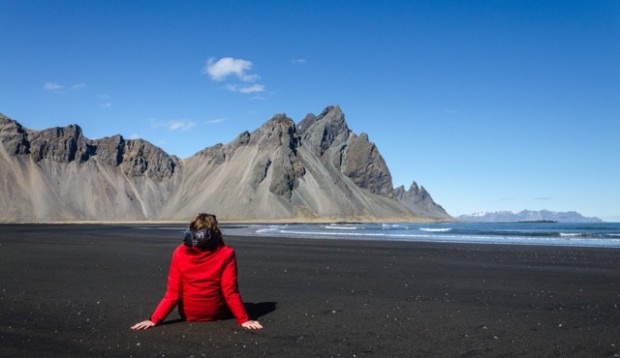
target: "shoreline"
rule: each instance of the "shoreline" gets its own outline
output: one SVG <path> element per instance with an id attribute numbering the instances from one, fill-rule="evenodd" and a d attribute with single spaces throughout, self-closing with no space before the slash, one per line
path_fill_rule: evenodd
<path id="1" fill-rule="evenodd" d="M 554 247 L 385 241 L 315 240 L 274 237 L 225 235 L 225 242 L 234 248 L 238 257 L 240 291 L 251 316 L 263 323 L 266 329 L 252 333 L 239 328 L 234 320 L 201 323 L 179 322 L 174 312 L 164 324 L 142 332 L 129 331 L 130 325 L 149 316 L 163 295 L 171 253 L 181 240 L 169 231 L 152 226 L 130 230 L 123 226 L 78 225 L 4 226 L 0 239 L 0 356 L 25 357 L 40 355 L 51 357 L 84 356 L 255 356 L 278 357 L 301 356 L 323 357 L 496 356 L 612 356 L 620 354 L 620 251 L 597 248 Z"/>

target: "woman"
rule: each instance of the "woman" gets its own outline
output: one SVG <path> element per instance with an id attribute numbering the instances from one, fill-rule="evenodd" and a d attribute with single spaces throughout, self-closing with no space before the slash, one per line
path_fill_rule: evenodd
<path id="1" fill-rule="evenodd" d="M 162 322 L 176 305 L 182 319 L 190 321 L 208 321 L 228 318 L 232 312 L 240 326 L 249 329 L 263 329 L 262 325 L 258 321 L 250 320 L 244 307 L 237 285 L 237 268 L 234 250 L 224 244 L 215 215 L 201 213 L 189 224 L 189 230 L 185 232 L 184 243 L 175 249 L 168 277 L 167 292 L 149 319 L 136 324 L 130 328 L 136 330 L 148 329 Z"/>

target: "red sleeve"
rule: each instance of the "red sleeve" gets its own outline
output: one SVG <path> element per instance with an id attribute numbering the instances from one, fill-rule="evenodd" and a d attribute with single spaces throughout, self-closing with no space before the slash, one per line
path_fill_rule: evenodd
<path id="1" fill-rule="evenodd" d="M 229 261 L 225 266 L 222 276 L 222 291 L 229 308 L 237 320 L 238 324 L 240 325 L 249 320 L 247 313 L 243 304 L 241 296 L 238 289 L 237 276 L 237 266 L 234 251 Z"/>
<path id="2" fill-rule="evenodd" d="M 167 291 L 152 315 L 150 319 L 153 323 L 158 324 L 163 321 L 176 305 L 179 300 L 182 296 L 182 275 L 179 269 L 178 256 L 177 250 L 174 251 L 168 276 Z"/>

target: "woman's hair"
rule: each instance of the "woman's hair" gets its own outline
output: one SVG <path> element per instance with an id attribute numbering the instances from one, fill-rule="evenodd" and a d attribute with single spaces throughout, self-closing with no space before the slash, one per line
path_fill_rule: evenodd
<path id="1" fill-rule="evenodd" d="M 190 247 L 195 246 L 195 247 L 211 249 L 220 246 L 224 244 L 221 232 L 219 228 L 216 216 L 212 214 L 200 213 L 196 217 L 188 226 L 188 231 L 185 232 L 184 242 L 186 246 Z"/>

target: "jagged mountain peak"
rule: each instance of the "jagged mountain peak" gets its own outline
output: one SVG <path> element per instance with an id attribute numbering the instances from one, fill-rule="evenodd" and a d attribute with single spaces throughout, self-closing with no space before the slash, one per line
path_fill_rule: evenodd
<path id="1" fill-rule="evenodd" d="M 27 134 L 24 128 L 16 121 L 0 113 L 0 139 L 1 143 L 6 149 L 9 154 L 14 155 L 23 155 L 29 153 L 29 143 L 27 140 Z"/>
<path id="2" fill-rule="evenodd" d="M 303 141 L 319 155 L 323 155 L 330 147 L 337 146 L 346 143 L 351 132 L 346 122 L 345 117 L 339 106 L 331 106 L 324 109 L 319 116 L 309 115 L 299 123 L 299 132 Z"/>
<path id="3" fill-rule="evenodd" d="M 415 213 L 419 214 L 424 213 L 435 219 L 444 220 L 452 220 L 453 218 L 446 212 L 444 208 L 434 202 L 431 196 L 423 186 L 420 187 L 414 180 L 406 192 L 403 185 L 400 186 L 394 190 L 394 194 L 395 198 L 406 206 Z"/>

